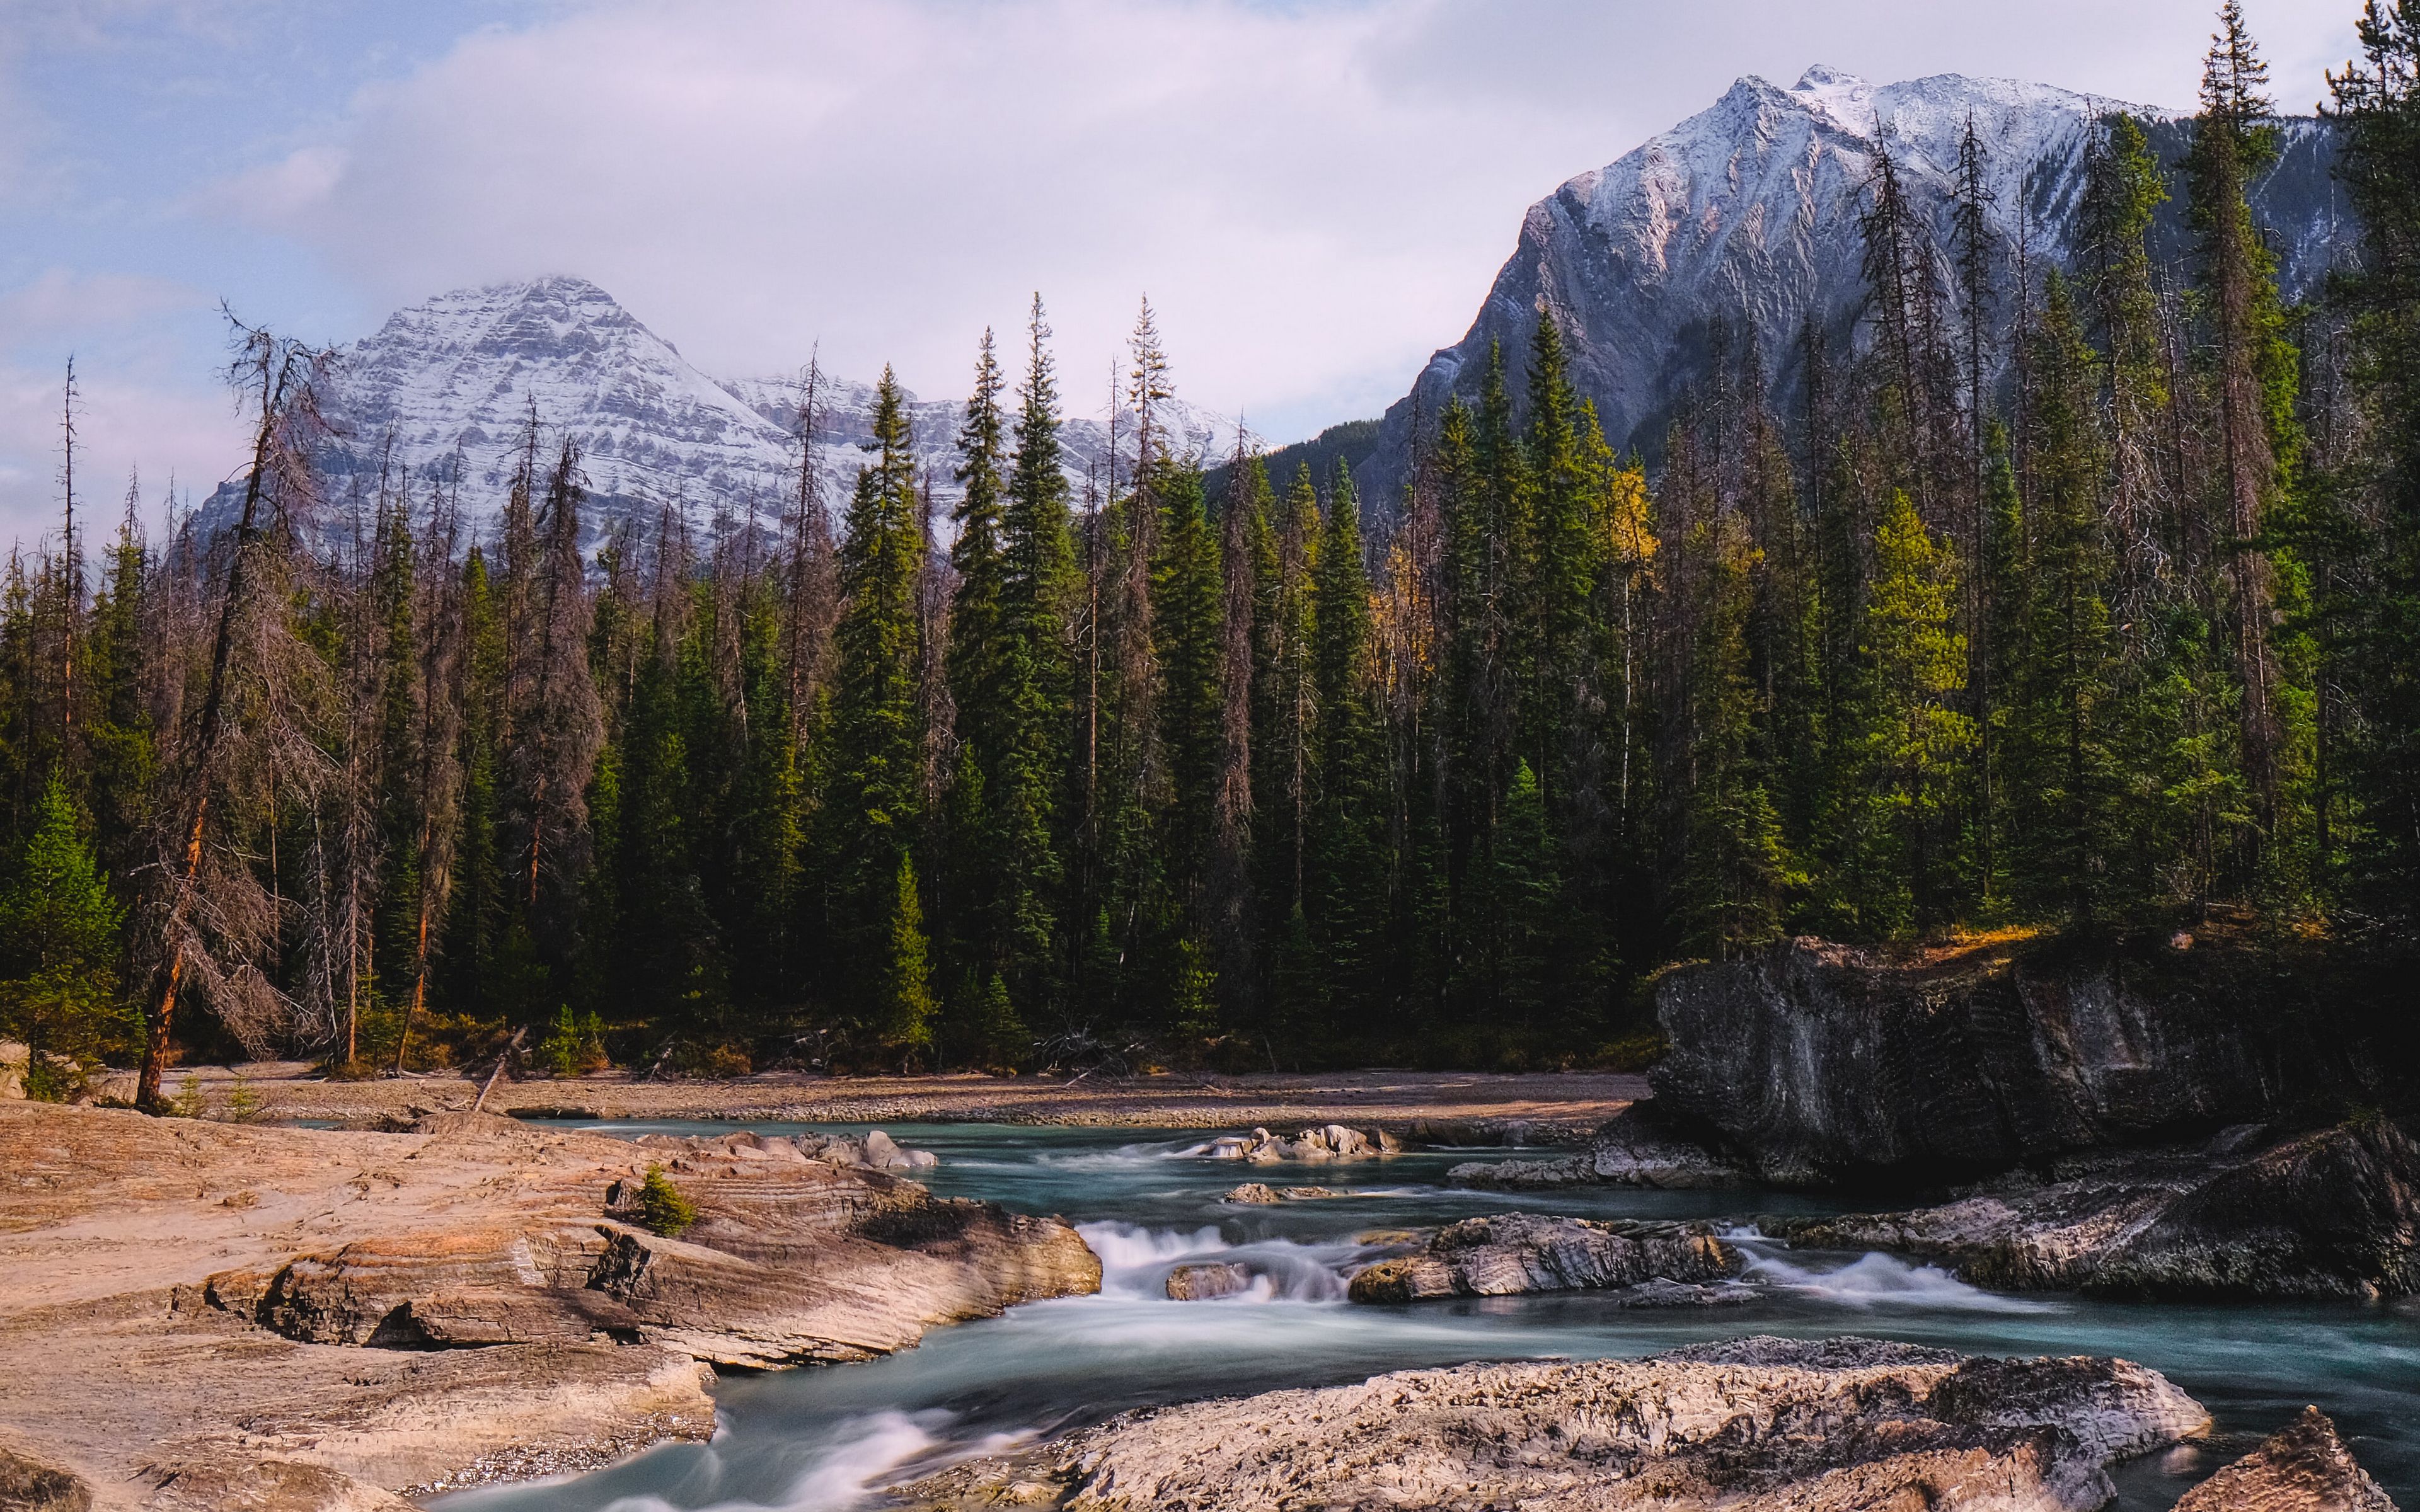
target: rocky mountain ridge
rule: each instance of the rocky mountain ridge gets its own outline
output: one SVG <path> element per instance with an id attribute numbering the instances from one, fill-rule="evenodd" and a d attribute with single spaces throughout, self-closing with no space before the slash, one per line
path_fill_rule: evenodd
<path id="1" fill-rule="evenodd" d="M 550 452 L 566 434 L 581 448 L 594 539 L 619 518 L 647 518 L 673 504 L 712 534 L 749 518 L 774 532 L 799 494 L 803 374 L 724 379 L 704 372 L 593 282 L 559 275 L 446 293 L 393 314 L 377 332 L 336 350 L 319 401 L 330 430 L 320 455 L 331 525 L 344 527 L 358 498 L 374 492 L 382 469 L 395 477 L 458 483 L 465 528 L 484 533 L 502 510 L 534 412 Z M 811 450 L 820 498 L 837 518 L 871 442 L 875 385 L 826 373 L 816 381 Z M 910 396 L 908 408 L 915 455 L 943 513 L 957 497 L 955 442 L 964 399 Z M 1065 473 L 1078 501 L 1112 449 L 1109 418 L 1076 415 L 1062 424 Z M 1236 423 L 1177 400 L 1166 407 L 1179 454 L 1214 460 L 1233 451 Z M 1119 455 L 1130 465 L 1135 444 L 1128 417 L 1114 437 Z M 225 510 L 236 498 L 229 485 L 204 510 Z"/>
<path id="2" fill-rule="evenodd" d="M 1887 141 L 1913 202 L 1929 208 L 1947 285 L 1951 186 L 1967 121 L 1982 144 L 2005 323 L 2021 257 L 2032 270 L 2070 260 L 2090 142 L 2100 123 L 2117 112 L 2141 119 L 2164 163 L 2181 162 L 2191 124 L 2177 113 L 2020 81 L 1942 74 L 1882 86 L 1819 64 L 1786 89 L 1755 75 L 1743 77 L 1714 105 L 1600 168 L 1577 175 L 1527 212 L 1513 251 L 1462 340 L 1434 354 L 1408 394 L 1387 411 L 1378 446 L 1355 474 L 1363 498 L 1398 497 L 1418 425 L 1431 424 L 1450 394 L 1476 394 L 1493 345 L 1500 342 L 1516 383 L 1540 307 L 1552 306 L 1562 324 L 1576 388 L 1595 402 L 1609 441 L 1655 449 L 1682 386 L 1698 376 L 1718 321 L 1753 341 L 1785 414 L 1801 385 L 1800 332 L 1811 319 L 1838 353 L 1856 342 L 1863 292 L 1859 211 L 1878 150 Z M 2334 189 L 2328 128 L 2314 118 L 2282 120 L 2279 161 L 2253 186 L 2253 205 L 2275 249 L 2289 299 L 2315 287 L 2350 229 Z M 2153 233 L 2164 277 L 2181 281 L 2189 235 L 2179 184 Z"/>

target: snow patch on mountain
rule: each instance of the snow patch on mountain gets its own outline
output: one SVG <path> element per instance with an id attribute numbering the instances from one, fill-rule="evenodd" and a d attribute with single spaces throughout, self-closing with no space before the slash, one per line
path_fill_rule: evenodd
<path id="1" fill-rule="evenodd" d="M 675 503 L 710 532 L 754 520 L 772 528 L 799 489 L 801 378 L 716 378 L 702 372 L 595 284 L 576 277 L 555 276 L 444 294 L 392 315 L 376 333 L 337 350 L 319 399 L 331 433 L 320 458 L 332 506 L 343 513 L 355 489 L 373 491 L 380 475 L 456 481 L 465 526 L 485 534 L 503 509 L 534 413 L 541 431 L 542 466 L 566 437 L 580 449 L 592 540 L 622 517 L 644 519 Z M 872 441 L 873 383 L 824 374 L 817 381 L 810 453 L 828 509 L 843 506 Z M 907 395 L 914 454 L 943 512 L 961 495 L 954 475 L 963 403 Z M 1170 450 L 1215 462 L 1236 446 L 1236 423 L 1181 401 L 1164 407 Z M 1112 449 L 1107 416 L 1071 418 L 1061 426 L 1066 471 L 1078 498 Z M 1128 468 L 1137 449 L 1130 415 L 1118 421 L 1116 453 Z"/>
<path id="2" fill-rule="evenodd" d="M 1881 85 L 1819 64 L 1786 89 L 1755 75 L 1740 78 L 1714 104 L 1602 167 L 1575 176 L 1526 213 L 1515 247 L 1464 339 L 1434 356 L 1408 396 L 1388 410 L 1377 449 L 1357 474 L 1365 497 L 1394 500 L 1405 473 L 1416 416 L 1435 417 L 1450 394 L 1475 394 L 1492 345 L 1500 343 L 1517 380 L 1540 307 L 1554 307 L 1564 332 L 1575 380 L 1617 445 L 1655 445 L 1682 384 L 1694 378 L 1717 321 L 1754 341 L 1782 403 L 1797 392 L 1797 339 L 1810 318 L 1839 347 L 1863 339 L 1860 211 L 1878 152 L 1886 141 L 1914 203 L 1930 207 L 1947 284 L 1951 184 L 1969 119 L 1984 150 L 2001 321 L 2012 311 L 2019 248 L 2034 270 L 2068 259 L 2083 187 L 2086 148 L 2101 121 L 2120 111 L 2142 120 L 2164 162 L 2180 162 L 2190 126 L 2178 113 L 2016 80 L 1942 75 Z M 2289 298 L 2321 277 L 2347 229 L 2328 175 L 2328 129 L 2314 119 L 2281 122 L 2281 161 L 2254 186 L 2254 207 L 2278 251 Z M 2174 278 L 2188 242 L 2180 187 L 2161 216 L 2154 241 Z"/>

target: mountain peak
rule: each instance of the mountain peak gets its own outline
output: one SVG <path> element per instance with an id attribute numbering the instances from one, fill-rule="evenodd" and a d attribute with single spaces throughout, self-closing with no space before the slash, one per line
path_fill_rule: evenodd
<path id="1" fill-rule="evenodd" d="M 1862 77 L 1818 62 L 1807 69 L 1792 87 L 1794 92 L 1812 92 L 1836 89 L 1852 90 L 1869 86 Z"/>

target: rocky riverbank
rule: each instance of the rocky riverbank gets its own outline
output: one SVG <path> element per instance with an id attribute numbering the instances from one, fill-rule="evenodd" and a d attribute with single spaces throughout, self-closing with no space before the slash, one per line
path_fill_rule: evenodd
<path id="1" fill-rule="evenodd" d="M 428 1119 L 407 1134 L 365 1134 L 234 1126 L 20 1103 L 0 1104 L 0 1177 L 8 1192 L 0 1241 L 0 1450 L 70 1478 L 99 1506 L 401 1507 L 393 1492 L 601 1464 L 658 1440 L 712 1431 L 711 1368 L 861 1359 L 910 1346 L 934 1324 L 993 1314 L 1020 1301 L 1096 1290 L 1099 1262 L 1065 1224 L 931 1196 L 918 1183 L 863 1162 L 871 1140 L 835 1150 L 743 1135 L 656 1148 L 460 1113 Z M 637 1194 L 655 1165 L 694 1211 L 675 1237 L 644 1227 Z"/>
<path id="2" fill-rule="evenodd" d="M 2073 1158 L 2039 1176 L 2026 1171 L 1934 1207 L 1823 1219 L 1766 1219 L 1765 1230 L 1798 1244 L 1833 1249 L 1884 1249 L 1937 1261 L 1974 1284 L 2003 1289 L 2073 1289 L 2113 1294 L 2180 1297 L 2402 1297 L 2420 1292 L 2420 1148 L 2396 1125 L 2381 1119 L 2278 1137 L 2257 1127 L 2231 1130 L 2204 1144 Z"/>
<path id="3" fill-rule="evenodd" d="M 1606 1072 L 1533 1073 L 1365 1072 L 1204 1076 L 992 1076 L 976 1073 L 846 1078 L 779 1071 L 728 1080 L 643 1079 L 614 1071 L 595 1075 L 500 1082 L 486 1110 L 529 1119 L 846 1123 L 959 1122 L 1142 1128 L 1324 1131 L 1330 1124 L 1422 1145 L 1575 1144 L 1650 1090 L 1642 1075 Z M 434 1113 L 470 1109 L 480 1083 L 453 1072 L 357 1082 L 329 1081 L 302 1062 L 170 1072 L 171 1093 L 191 1074 L 197 1098 L 217 1117 L 240 1097 L 261 1121 L 308 1120 L 364 1130 L 396 1128 Z M 101 1096 L 131 1096 L 132 1077 L 115 1077 L 96 1088 Z"/>
<path id="4" fill-rule="evenodd" d="M 969 1463 L 894 1490 L 910 1505 L 938 1512 L 1012 1506 L 1093 1512 L 1149 1507 L 1229 1512 L 1286 1507 L 1529 1508 L 1544 1512 L 1599 1512 L 1630 1507 L 1724 1508 L 1730 1512 L 1830 1512 L 1914 1506 L 1947 1512 L 2019 1507 L 2086 1512 L 2111 1498 L 2110 1465 L 2204 1431 L 2208 1412 L 2156 1371 L 2107 1359 L 1976 1360 L 1910 1345 L 1850 1338 L 1813 1342 L 1756 1337 L 1636 1361 L 1471 1365 L 1383 1375 L 1357 1385 L 1281 1392 L 1135 1412 L 1003 1457 Z"/>

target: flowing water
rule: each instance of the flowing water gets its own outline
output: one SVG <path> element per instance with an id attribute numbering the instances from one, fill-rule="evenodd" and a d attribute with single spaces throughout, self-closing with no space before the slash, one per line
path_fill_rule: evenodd
<path id="1" fill-rule="evenodd" d="M 1382 1371 L 1485 1360 L 1643 1355 L 1691 1342 L 1750 1334 L 1883 1335 L 1980 1354 L 2119 1354 L 2161 1368 L 2213 1411 L 2220 1440 L 2124 1466 L 2118 1477 L 2124 1512 L 2152 1512 L 2311 1402 L 2334 1417 L 2366 1467 L 2403 1506 L 2420 1508 L 2420 1317 L 2376 1306 L 2300 1304 L 2224 1307 L 1993 1294 L 1887 1256 L 1796 1252 L 1752 1237 L 1757 1214 L 1830 1211 L 1823 1199 L 1783 1193 L 1643 1191 L 1606 1188 L 1515 1195 L 1457 1191 L 1441 1184 L 1450 1165 L 1513 1151 L 1419 1151 L 1374 1161 L 1248 1167 L 1205 1158 L 1198 1134 L 967 1125 L 894 1127 L 902 1143 L 936 1151 L 943 1164 L 923 1177 L 938 1195 L 979 1197 L 1074 1221 L 1105 1265 L 1101 1294 L 1023 1305 L 998 1319 L 934 1330 L 919 1348 L 873 1363 L 796 1369 L 722 1382 L 713 1443 L 668 1446 L 584 1477 L 447 1497 L 446 1512 L 653 1512 L 879 1506 L 877 1489 L 949 1462 L 1148 1404 L 1357 1381 Z M 1344 1275 L 1388 1243 L 1388 1231 L 1512 1209 L 1593 1217 L 1712 1218 L 1736 1226 L 1757 1297 L 1745 1304 L 1662 1311 L 1619 1308 L 1602 1294 L 1570 1293 L 1374 1307 L 1345 1303 Z M 1246 1260 L 1257 1278 L 1249 1293 L 1210 1302 L 1170 1303 L 1161 1290 L 1172 1267 L 1194 1259 Z M 1220 1196 L 1243 1180 L 1347 1189 L 1354 1195 L 1269 1208 L 1229 1207 Z M 616 1134 L 734 1132 L 731 1123 L 580 1124 Z M 766 1123 L 760 1133 L 794 1133 L 806 1126 Z"/>

